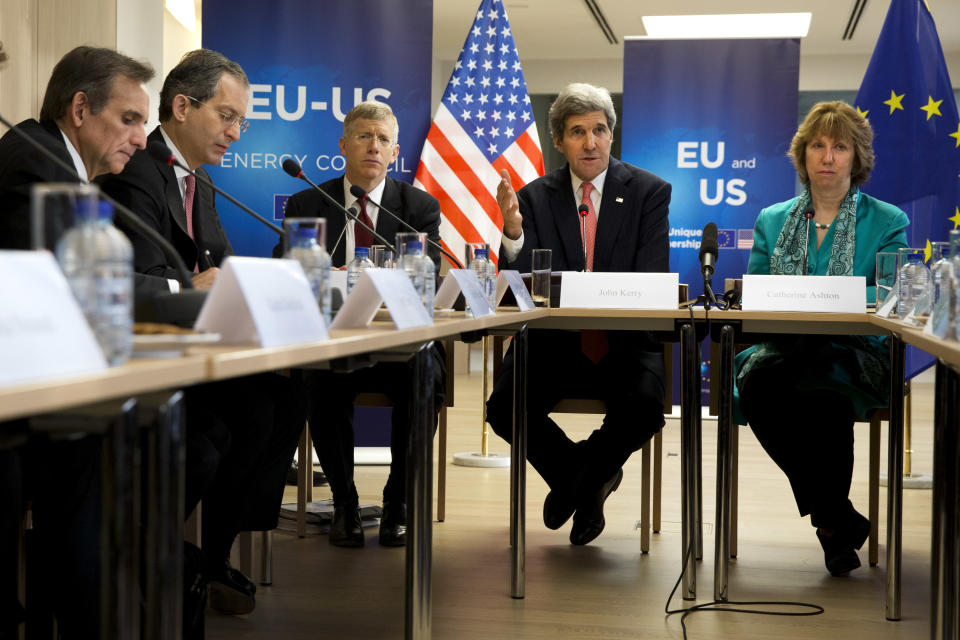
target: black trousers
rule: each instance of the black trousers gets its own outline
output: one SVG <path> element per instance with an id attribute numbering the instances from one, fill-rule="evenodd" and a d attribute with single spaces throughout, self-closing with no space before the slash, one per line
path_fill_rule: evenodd
<path id="1" fill-rule="evenodd" d="M 403 362 L 384 362 L 348 373 L 320 370 L 304 371 L 308 399 L 311 435 L 320 462 L 331 488 L 335 505 L 354 504 L 360 501 L 354 481 L 354 456 L 355 436 L 353 420 L 355 399 L 360 392 L 381 393 L 387 396 L 392 404 L 391 427 L 391 461 L 389 475 L 383 491 L 384 501 L 405 502 L 406 460 L 411 420 L 411 410 L 417 395 L 413 387 L 413 359 Z M 436 342 L 430 352 L 434 367 L 434 417 L 439 412 L 444 400 L 445 356 L 442 346 Z"/>
<path id="2" fill-rule="evenodd" d="M 620 469 L 632 453 L 640 448 L 663 427 L 663 383 L 655 374 L 613 349 L 596 364 L 581 352 L 579 332 L 530 330 L 528 334 L 527 396 L 528 460 L 552 489 L 567 491 L 582 487 L 587 491 L 598 488 Z M 562 398 L 601 398 L 606 404 L 607 411 L 600 426 L 586 440 L 575 442 L 547 415 Z M 495 432 L 511 443 L 513 407 L 513 346 L 504 357 L 503 367 L 487 403 L 487 420 Z"/>
<path id="3" fill-rule="evenodd" d="M 302 386 L 298 379 L 268 373 L 199 386 L 187 390 L 187 460 L 186 491 L 188 513 L 199 499 L 203 499 L 202 544 L 205 555 L 213 564 L 225 561 L 235 538 L 240 531 L 270 530 L 276 527 L 287 472 L 305 422 L 306 404 Z"/>
<path id="4" fill-rule="evenodd" d="M 848 497 L 851 484 L 854 460 L 853 450 L 854 440 L 853 427 L 855 419 L 852 402 L 844 395 L 827 391 L 819 391 L 806 397 L 796 390 L 789 367 L 772 367 L 762 372 L 752 373 L 740 388 L 741 408 L 759 442 L 788 478 L 801 516 L 810 515 L 814 527 L 837 528 L 845 525 L 853 509 Z"/>

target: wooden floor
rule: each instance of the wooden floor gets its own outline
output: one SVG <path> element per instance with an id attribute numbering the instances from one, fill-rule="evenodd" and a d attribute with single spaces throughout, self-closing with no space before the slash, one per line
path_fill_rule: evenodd
<path id="1" fill-rule="evenodd" d="M 679 616 L 664 616 L 664 605 L 680 569 L 679 423 L 668 420 L 664 441 L 663 532 L 652 537 L 650 554 L 641 554 L 637 529 L 640 487 L 639 454 L 627 462 L 623 484 L 607 501 L 605 533 L 587 547 L 574 547 L 568 543 L 569 523 L 557 532 L 544 528 L 540 515 L 546 484 L 528 467 L 526 599 L 509 598 L 508 469 L 478 469 L 451 465 L 452 453 L 479 449 L 479 375 L 457 377 L 456 407 L 451 410 L 446 521 L 433 527 L 433 638 L 441 639 L 682 638 Z M 817 617 L 777 617 L 722 613 L 697 613 L 686 620 L 690 639 L 727 638 L 893 639 L 929 637 L 930 491 L 907 491 L 904 498 L 903 621 L 884 621 L 886 492 L 881 488 L 881 566 L 863 567 L 846 578 L 831 578 L 824 568 L 822 553 L 808 519 L 799 518 L 787 481 L 760 448 L 749 429 L 742 429 L 740 449 L 740 556 L 731 564 L 730 599 L 796 601 L 820 604 L 827 612 Z M 379 547 L 375 527 L 367 529 L 367 546 L 362 549 L 331 548 L 324 535 L 300 539 L 286 533 L 274 533 L 274 583 L 257 591 L 257 608 L 251 615 L 231 617 L 208 612 L 207 638 L 334 638 L 391 639 L 403 637 L 404 550 Z M 697 566 L 698 602 L 712 599 L 715 454 L 715 422 L 704 422 L 704 560 Z M 931 471 L 932 384 L 914 385 L 914 472 Z M 862 513 L 867 511 L 867 425 L 856 431 L 857 462 L 850 498 Z M 359 466 L 356 478 L 362 501 L 378 503 L 387 468 Z M 562 423 L 572 434 L 584 436 L 596 425 L 597 417 L 568 415 Z M 492 450 L 507 451 L 505 444 L 491 434 Z M 887 455 L 884 424 L 883 463 Z M 859 555 L 866 566 L 866 545 Z M 323 487 L 318 498 L 329 497 Z"/>

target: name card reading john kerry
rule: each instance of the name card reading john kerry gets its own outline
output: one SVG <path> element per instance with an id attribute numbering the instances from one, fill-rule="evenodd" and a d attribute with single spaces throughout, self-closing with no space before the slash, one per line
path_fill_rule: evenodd
<path id="1" fill-rule="evenodd" d="M 620 308 L 631 309 L 677 309 L 679 278 L 678 273 L 645 273 L 579 272 L 562 272 L 560 303 L 561 309 L 566 307 L 606 309 Z"/>

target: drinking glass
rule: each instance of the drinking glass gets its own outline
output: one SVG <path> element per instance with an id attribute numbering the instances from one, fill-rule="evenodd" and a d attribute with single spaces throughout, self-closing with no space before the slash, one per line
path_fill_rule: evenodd
<path id="1" fill-rule="evenodd" d="M 76 183 L 37 183 L 31 187 L 31 248 L 35 250 L 48 249 L 53 251 L 61 237 L 74 226 L 74 214 L 78 202 L 86 199 L 89 203 L 87 210 L 97 212 L 98 205 L 99 190 L 95 185 Z"/>
<path id="2" fill-rule="evenodd" d="M 550 307 L 550 287 L 551 273 L 552 251 L 549 249 L 536 249 L 532 251 L 532 279 L 531 292 L 534 305 L 540 307 Z"/>

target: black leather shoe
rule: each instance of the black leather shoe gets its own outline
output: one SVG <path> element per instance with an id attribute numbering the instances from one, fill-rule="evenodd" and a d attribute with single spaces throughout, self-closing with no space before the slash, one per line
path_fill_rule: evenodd
<path id="1" fill-rule="evenodd" d="M 379 543 L 383 546 L 394 547 L 405 546 L 407 538 L 407 521 L 405 504 L 401 502 L 390 501 L 384 500 L 379 531 Z"/>
<path id="2" fill-rule="evenodd" d="M 568 493 L 557 490 L 551 490 L 547 495 L 544 501 L 543 508 L 543 520 L 546 527 L 552 530 L 558 529 L 565 524 L 574 513 L 575 509 L 575 503 L 572 495 Z"/>
<path id="3" fill-rule="evenodd" d="M 605 527 L 605 520 L 603 512 L 604 503 L 608 496 L 619 487 L 623 477 L 622 469 L 620 469 L 606 482 L 597 490 L 581 501 L 577 506 L 569 539 L 572 545 L 585 545 L 598 537 Z"/>
<path id="4" fill-rule="evenodd" d="M 329 541 L 332 545 L 344 547 L 364 547 L 364 539 L 359 508 L 357 504 L 335 506 L 333 520 L 329 532 Z"/>
<path id="5" fill-rule="evenodd" d="M 862 565 L 855 549 L 860 549 L 869 536 L 871 526 L 869 520 L 854 510 L 843 527 L 835 529 L 833 535 L 828 537 L 823 535 L 818 528 L 817 536 L 824 551 L 825 565 L 829 572 L 836 577 L 845 576 Z"/>
<path id="6" fill-rule="evenodd" d="M 226 562 L 212 570 L 209 576 L 209 600 L 211 608 L 222 613 L 234 615 L 241 615 L 254 611 L 256 586 L 240 571 L 232 567 Z"/>

